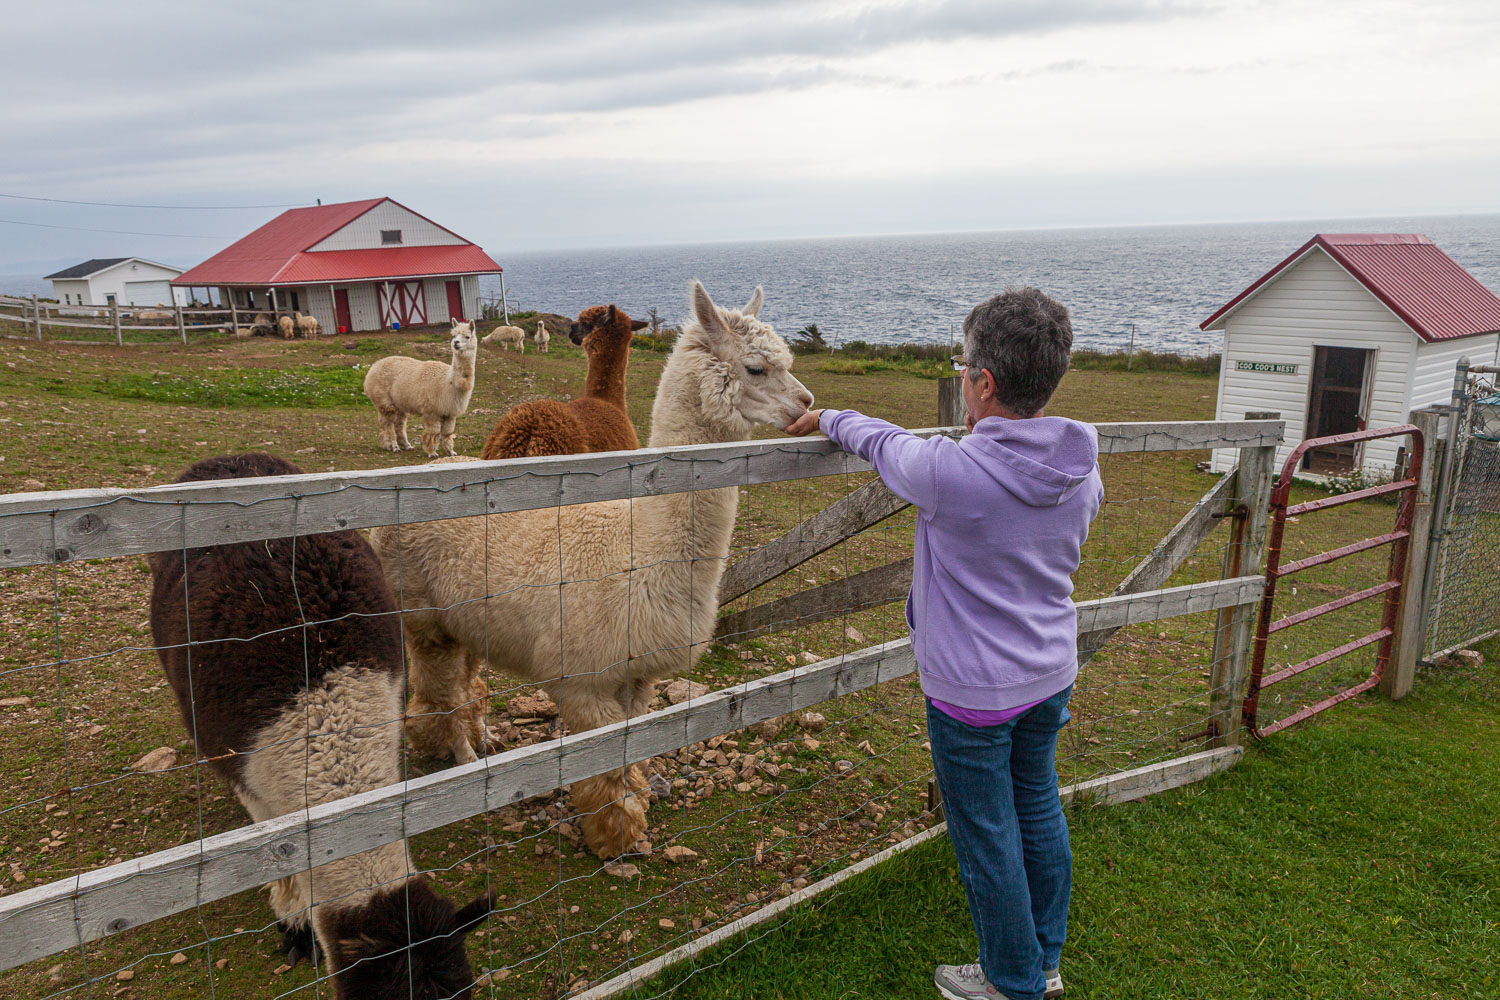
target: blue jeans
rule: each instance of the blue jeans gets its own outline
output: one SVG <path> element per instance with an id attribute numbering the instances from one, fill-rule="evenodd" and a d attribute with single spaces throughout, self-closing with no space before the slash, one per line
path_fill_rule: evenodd
<path id="1" fill-rule="evenodd" d="M 971 727 L 928 705 L 928 729 L 936 777 L 980 949 L 979 962 L 991 984 L 1012 1000 L 1040 1000 L 1046 987 L 1042 971 L 1058 968 L 1065 935 L 1073 864 L 1066 821 L 1059 799 L 1055 757 L 1059 731 L 1069 720 L 1070 687 L 1004 724 L 987 727 Z"/>

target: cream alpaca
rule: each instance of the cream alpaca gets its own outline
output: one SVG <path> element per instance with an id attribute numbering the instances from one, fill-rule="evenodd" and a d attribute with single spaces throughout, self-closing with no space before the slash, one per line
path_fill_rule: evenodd
<path id="1" fill-rule="evenodd" d="M 489 334 L 483 338 L 483 342 L 499 345 L 508 351 L 514 345 L 520 353 L 524 354 L 525 332 L 521 327 L 503 325 L 497 327 Z"/>
<path id="2" fill-rule="evenodd" d="M 296 332 L 296 327 L 293 319 L 289 316 L 280 316 L 277 322 L 278 329 L 283 339 L 293 339 Z"/>
<path id="3" fill-rule="evenodd" d="M 298 335 L 310 339 L 320 335 L 320 325 L 314 316 L 302 314 L 299 312 L 294 314 L 294 322 Z"/>
<path id="4" fill-rule="evenodd" d="M 546 329 L 543 321 L 538 319 L 535 337 L 535 342 L 539 351 L 543 353 L 549 353 L 549 348 L 550 336 Z"/>
<path id="5" fill-rule="evenodd" d="M 575 734 L 647 712 L 655 679 L 690 668 L 711 643 L 717 611 L 718 582 L 728 555 L 737 506 L 737 488 L 579 505 L 375 529 L 370 538 L 408 609 L 405 622 L 412 701 L 408 707 L 408 731 L 414 746 L 469 762 L 488 737 L 481 724 L 485 687 L 476 672 L 486 656 L 492 665 L 543 685 L 558 703 L 563 721 Z M 660 379 L 653 409 L 651 448 L 744 440 L 755 424 L 785 425 L 812 405 L 812 396 L 790 372 L 793 358 L 782 338 L 756 318 L 763 299 L 759 288 L 742 311 L 721 311 L 698 282 L 692 285 L 693 318 L 685 324 Z M 603 858 L 629 850 L 645 829 L 645 783 L 634 767 L 573 784 L 586 841 Z"/>
<path id="6" fill-rule="evenodd" d="M 424 421 L 422 445 L 427 456 L 437 456 L 440 444 L 452 455 L 456 454 L 454 445 L 456 419 L 466 411 L 473 391 L 477 343 L 472 324 L 454 320 L 451 331 L 452 361 L 449 365 L 399 356 L 385 357 L 373 363 L 364 381 L 364 392 L 378 411 L 382 447 L 394 451 L 412 448 L 406 436 L 406 422 L 409 415 L 418 414 Z"/>

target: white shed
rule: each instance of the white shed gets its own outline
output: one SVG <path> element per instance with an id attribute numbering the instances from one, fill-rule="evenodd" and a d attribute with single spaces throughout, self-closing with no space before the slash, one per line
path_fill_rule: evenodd
<path id="1" fill-rule="evenodd" d="M 106 306 L 114 301 L 120 305 L 146 306 L 186 304 L 184 291 L 172 289 L 171 281 L 183 273 L 183 269 L 135 257 L 91 259 L 45 277 L 52 282 L 55 297 L 64 305 Z"/>
<path id="2" fill-rule="evenodd" d="M 1285 441 L 1278 451 L 1277 467 L 1300 440 L 1406 423 L 1410 410 L 1449 400 L 1455 365 L 1462 356 L 1488 363 L 1500 353 L 1500 299 L 1423 235 L 1409 234 L 1321 234 L 1315 236 L 1201 323 L 1202 329 L 1225 331 L 1217 407 L 1217 419 L 1240 419 L 1251 411 L 1279 411 L 1288 424 Z M 1368 443 L 1318 449 L 1304 457 L 1299 474 L 1315 478 L 1360 468 L 1371 472 L 1393 468 L 1403 439 L 1389 438 Z M 1213 453 L 1212 469 L 1226 472 L 1236 460 L 1234 451 L 1220 450 Z"/>

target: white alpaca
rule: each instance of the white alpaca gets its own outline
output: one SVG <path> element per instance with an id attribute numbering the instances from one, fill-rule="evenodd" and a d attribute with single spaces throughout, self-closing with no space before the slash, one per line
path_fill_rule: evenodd
<path id="1" fill-rule="evenodd" d="M 543 321 L 538 319 L 535 337 L 535 341 L 540 352 L 549 353 L 549 348 L 550 336 L 546 329 Z"/>
<path id="2" fill-rule="evenodd" d="M 295 336 L 296 328 L 293 319 L 289 316 L 280 316 L 277 322 L 278 329 L 283 339 L 291 339 Z"/>
<path id="3" fill-rule="evenodd" d="M 713 641 L 718 585 L 729 551 L 737 505 L 737 488 L 729 488 L 423 523 L 373 530 L 370 538 L 406 608 L 405 624 L 412 700 L 408 708 L 408 732 L 415 747 L 462 762 L 472 761 L 488 739 L 482 725 L 486 688 L 477 671 L 486 656 L 492 665 L 543 685 L 558 703 L 563 722 L 575 734 L 647 712 L 655 678 L 689 669 Z M 700 283 L 692 283 L 693 319 L 685 323 L 659 382 L 653 409 L 651 448 L 744 440 L 755 424 L 785 425 L 811 406 L 812 396 L 790 371 L 794 359 L 782 338 L 756 318 L 763 299 L 759 287 L 744 310 L 726 311 L 716 307 Z M 629 850 L 645 829 L 645 782 L 634 767 L 573 784 L 586 841 L 603 858 Z"/>
<path id="4" fill-rule="evenodd" d="M 506 325 L 497 327 L 482 339 L 484 343 L 498 344 L 508 351 L 513 344 L 524 355 L 525 333 L 522 328 Z"/>
<path id="5" fill-rule="evenodd" d="M 304 315 L 299 312 L 294 314 L 294 321 L 297 332 L 300 336 L 310 339 L 320 335 L 320 326 L 316 318 L 310 315 Z"/>
<path id="6" fill-rule="evenodd" d="M 437 456 L 440 443 L 451 456 L 456 454 L 454 446 L 456 419 L 466 411 L 473 391 L 477 343 L 472 323 L 455 321 L 451 330 L 452 362 L 448 364 L 399 356 L 385 357 L 373 363 L 364 380 L 364 392 L 378 411 L 382 447 L 394 451 L 412 448 L 406 436 L 406 422 L 409 415 L 420 415 L 424 422 L 422 445 L 427 456 Z"/>

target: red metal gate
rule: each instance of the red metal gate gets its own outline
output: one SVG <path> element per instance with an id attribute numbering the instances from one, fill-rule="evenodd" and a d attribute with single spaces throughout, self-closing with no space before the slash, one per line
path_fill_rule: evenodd
<path id="1" fill-rule="evenodd" d="M 1271 521 L 1266 558 L 1266 581 L 1255 637 L 1250 685 L 1242 710 L 1246 725 L 1257 738 L 1268 736 L 1378 685 L 1391 657 L 1400 607 L 1418 482 L 1423 458 L 1423 435 L 1415 425 L 1404 425 L 1304 440 L 1287 457 L 1271 499 Z M 1410 435 L 1408 477 L 1391 483 L 1288 506 L 1292 478 L 1303 455 L 1315 448 Z M 1281 565 L 1282 536 L 1288 519 L 1383 495 L 1411 490 L 1400 500 L 1394 530 Z M 1392 545 L 1386 581 L 1273 621 L 1277 581 L 1290 575 L 1385 545 Z M 1376 631 L 1265 675 L 1264 668 L 1270 635 L 1384 594 L 1382 625 Z M 1259 726 L 1257 710 L 1261 690 L 1374 643 L 1379 643 L 1375 668 L 1366 680 L 1266 726 Z"/>

